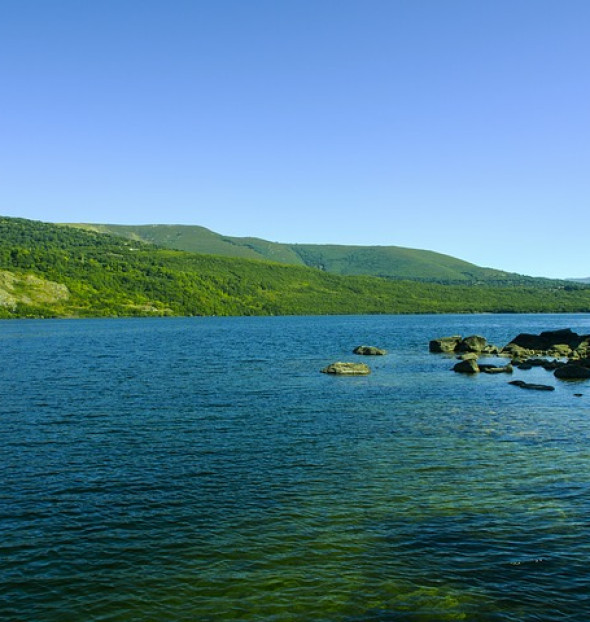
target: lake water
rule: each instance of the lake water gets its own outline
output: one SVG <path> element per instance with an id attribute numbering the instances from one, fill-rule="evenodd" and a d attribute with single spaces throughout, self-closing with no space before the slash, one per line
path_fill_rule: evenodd
<path id="1" fill-rule="evenodd" d="M 439 336 L 480 334 L 502 346 L 518 333 L 570 327 L 578 333 L 590 333 L 590 315 L 470 315 L 466 316 L 401 316 L 0 321 L 0 619 L 10 621 L 286 621 L 293 622 L 590 620 L 590 381 L 564 383 L 543 369 L 472 377 L 452 373 L 453 358 L 428 353 L 428 340 Z M 343 378 L 319 373 L 320 368 L 335 360 L 366 361 L 373 369 L 371 376 Z M 388 348 L 387 357 L 355 357 L 350 351 L 360 343 Z M 517 378 L 556 386 L 555 392 L 526 391 L 507 384 Z"/>

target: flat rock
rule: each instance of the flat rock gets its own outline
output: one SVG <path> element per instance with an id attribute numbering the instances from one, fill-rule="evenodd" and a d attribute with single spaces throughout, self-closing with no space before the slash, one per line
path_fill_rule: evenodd
<path id="1" fill-rule="evenodd" d="M 342 362 L 335 362 L 322 369 L 321 373 L 340 375 L 367 375 L 371 373 L 370 369 L 365 363 Z"/>
<path id="2" fill-rule="evenodd" d="M 510 363 L 504 366 L 499 366 L 484 364 L 479 365 L 481 371 L 489 374 L 506 373 L 513 373 L 513 367 Z"/>

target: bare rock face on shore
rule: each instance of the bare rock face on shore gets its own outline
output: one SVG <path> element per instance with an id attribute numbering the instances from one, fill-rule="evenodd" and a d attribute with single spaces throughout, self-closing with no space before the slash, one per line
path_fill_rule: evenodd
<path id="1" fill-rule="evenodd" d="M 343 362 L 335 362 L 321 370 L 322 373 L 338 375 L 345 375 L 349 376 L 356 375 L 367 375 L 371 373 L 370 369 L 365 363 Z"/>
<path id="2" fill-rule="evenodd" d="M 378 347 L 372 346 L 361 345 L 356 347 L 353 351 L 354 354 L 361 355 L 386 355 L 387 351 Z"/>

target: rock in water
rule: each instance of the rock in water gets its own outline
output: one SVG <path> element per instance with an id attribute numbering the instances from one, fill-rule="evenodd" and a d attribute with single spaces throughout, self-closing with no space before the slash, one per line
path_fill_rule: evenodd
<path id="1" fill-rule="evenodd" d="M 465 338 L 457 345 L 457 350 L 461 352 L 483 352 L 487 345 L 487 341 L 484 337 L 477 335 L 472 335 Z"/>
<path id="2" fill-rule="evenodd" d="M 386 355 L 387 351 L 374 346 L 367 346 L 363 345 L 361 346 L 357 346 L 353 351 L 354 354 L 363 355 Z"/>
<path id="3" fill-rule="evenodd" d="M 470 359 L 463 360 L 458 363 L 453 367 L 453 371 L 458 373 L 473 374 L 478 373 L 480 370 L 476 359 L 468 358 Z"/>
<path id="4" fill-rule="evenodd" d="M 459 343 L 461 342 L 462 338 L 460 335 L 455 335 L 457 336 L 445 337 L 438 339 L 431 340 L 429 343 L 429 351 L 436 353 L 450 353 L 454 352 Z"/>
<path id="5" fill-rule="evenodd" d="M 556 378 L 570 380 L 585 379 L 590 378 L 590 369 L 586 367 L 580 365 L 574 364 L 567 364 L 563 366 L 558 368 L 554 371 L 554 375 Z"/>
<path id="6" fill-rule="evenodd" d="M 363 363 L 339 362 L 335 362 L 321 370 L 322 373 L 340 375 L 367 375 L 371 373 L 370 367 Z"/>

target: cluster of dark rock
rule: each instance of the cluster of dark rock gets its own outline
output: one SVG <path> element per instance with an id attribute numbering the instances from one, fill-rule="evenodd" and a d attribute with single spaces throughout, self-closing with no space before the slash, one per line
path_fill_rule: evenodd
<path id="1" fill-rule="evenodd" d="M 494 355 L 499 353 L 499 349 L 491 344 L 488 344 L 486 338 L 478 335 L 474 335 L 464 338 L 459 335 L 441 338 L 430 341 L 429 346 L 430 352 L 439 353 L 470 353 Z"/>
<path id="2" fill-rule="evenodd" d="M 501 353 L 505 354 L 518 359 L 526 359 L 532 356 L 540 356 L 545 355 L 560 358 L 567 358 L 573 362 L 578 361 L 583 363 L 590 355 L 590 335 L 580 335 L 569 329 L 562 329 L 553 331 L 547 331 L 537 334 L 522 333 L 518 335 L 508 344 L 502 348 Z"/>
<path id="3" fill-rule="evenodd" d="M 364 363 L 350 362 L 343 362 L 339 361 L 331 364 L 320 371 L 323 373 L 341 375 L 367 375 L 371 373 L 370 367 Z M 387 354 L 386 350 L 373 346 L 360 345 L 354 348 L 353 353 L 357 355 L 370 356 L 382 356 Z"/>
<path id="4" fill-rule="evenodd" d="M 573 380 L 590 378 L 590 335 L 580 335 L 569 329 L 561 329 L 537 334 L 521 333 L 501 348 L 488 343 L 484 336 L 474 335 L 464 338 L 458 335 L 431 340 L 429 344 L 430 353 L 451 353 L 459 356 L 461 360 L 452 367 L 455 372 L 473 374 L 481 372 L 490 373 L 512 373 L 515 367 L 524 370 L 539 366 L 553 372 L 556 378 Z M 488 365 L 479 363 L 477 358 L 484 355 L 508 357 L 512 360 L 509 364 L 502 366 Z M 554 390 L 553 386 L 530 384 L 520 380 L 516 380 L 509 383 L 522 388 L 545 390 Z"/>

